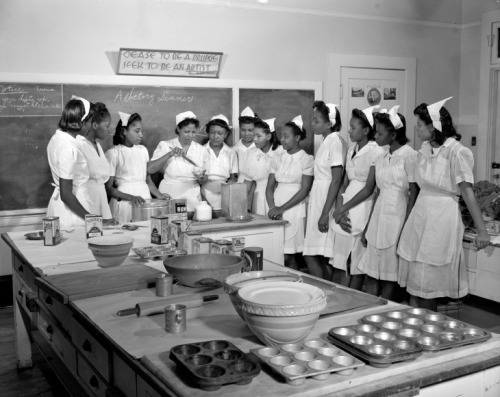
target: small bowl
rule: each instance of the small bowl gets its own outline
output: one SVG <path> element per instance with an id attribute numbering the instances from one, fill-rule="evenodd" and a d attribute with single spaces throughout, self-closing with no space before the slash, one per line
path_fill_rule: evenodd
<path id="1" fill-rule="evenodd" d="M 100 236 L 88 239 L 88 247 L 91 251 L 99 266 L 103 268 L 118 266 L 122 264 L 128 255 L 133 244 L 133 238 L 126 236 Z"/>
<path id="2" fill-rule="evenodd" d="M 220 217 L 222 213 L 222 209 L 213 209 L 212 207 L 212 219 L 216 219 Z"/>

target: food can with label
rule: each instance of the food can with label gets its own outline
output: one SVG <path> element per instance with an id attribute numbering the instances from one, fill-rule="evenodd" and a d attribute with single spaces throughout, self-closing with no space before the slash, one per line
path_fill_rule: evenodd
<path id="1" fill-rule="evenodd" d="M 43 218 L 43 222 L 44 246 L 53 246 L 58 244 L 61 242 L 60 223 L 59 217 L 53 216 L 49 217 Z"/>
<path id="2" fill-rule="evenodd" d="M 86 216 L 85 214 L 86 231 L 86 235 L 87 239 L 94 237 L 102 236 L 103 234 L 103 226 L 102 215 L 88 214 Z"/>
<path id="3" fill-rule="evenodd" d="M 158 244 L 168 244 L 169 232 L 168 224 L 169 222 L 169 215 L 160 215 L 156 216 L 151 216 L 151 243 Z"/>

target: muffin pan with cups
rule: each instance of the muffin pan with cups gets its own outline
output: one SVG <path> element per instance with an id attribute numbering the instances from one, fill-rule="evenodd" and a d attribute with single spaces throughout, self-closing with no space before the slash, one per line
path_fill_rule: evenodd
<path id="1" fill-rule="evenodd" d="M 174 346 L 170 351 L 170 359 L 176 363 L 179 373 L 184 376 L 203 390 L 212 391 L 220 389 L 222 385 L 229 384 L 234 384 L 243 385 L 251 383 L 252 379 L 260 373 L 261 369 L 259 362 L 250 354 L 247 355 L 231 343 L 225 340 L 213 340 L 208 341 Z"/>
<path id="2" fill-rule="evenodd" d="M 317 380 L 324 380 L 329 378 L 332 373 L 343 375 L 351 375 L 356 368 L 364 365 L 364 363 L 344 351 L 321 339 L 314 339 L 296 343 L 291 343 L 278 345 L 270 347 L 263 347 L 249 350 L 258 358 L 275 372 L 285 378 L 287 384 L 292 385 L 302 385 L 308 377 Z"/>
<path id="3" fill-rule="evenodd" d="M 424 351 L 438 351 L 446 349 L 470 344 L 483 342 L 491 338 L 491 333 L 485 330 L 436 312 L 420 308 L 411 308 L 409 309 L 389 311 L 377 314 L 365 316 L 361 320 L 363 323 L 377 326 L 388 330 L 398 335 L 406 337 L 422 345 Z"/>

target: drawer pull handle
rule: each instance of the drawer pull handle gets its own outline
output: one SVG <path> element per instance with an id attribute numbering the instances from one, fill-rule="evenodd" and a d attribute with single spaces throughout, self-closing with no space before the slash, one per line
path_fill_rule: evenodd
<path id="1" fill-rule="evenodd" d="M 90 386 L 97 389 L 99 387 L 99 383 L 97 377 L 94 375 L 93 374 L 89 381 Z"/>
<path id="2" fill-rule="evenodd" d="M 24 270 L 22 265 L 19 265 L 18 270 L 19 272 L 23 272 Z"/>
<path id="3" fill-rule="evenodd" d="M 48 325 L 46 328 L 47 333 L 52 334 L 53 334 L 53 329 L 52 325 Z"/>
<path id="4" fill-rule="evenodd" d="M 91 343 L 87 340 L 85 340 L 82 345 L 82 349 L 87 352 L 92 352 Z"/>
<path id="5" fill-rule="evenodd" d="M 45 301 L 46 304 L 51 305 L 52 305 L 52 298 L 50 296 L 46 296 Z"/>

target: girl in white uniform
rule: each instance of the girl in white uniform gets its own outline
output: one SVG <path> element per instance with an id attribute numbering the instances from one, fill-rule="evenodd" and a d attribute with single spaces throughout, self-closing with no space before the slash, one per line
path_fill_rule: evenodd
<path id="1" fill-rule="evenodd" d="M 61 229 L 84 226 L 84 216 L 90 212 L 90 197 L 87 187 L 87 182 L 89 178 L 89 173 L 86 159 L 79 149 L 76 140 L 78 134 L 85 134 L 89 130 L 92 116 L 90 112 L 90 103 L 83 98 L 73 97 L 64 107 L 61 118 L 58 124 L 59 128 L 54 134 L 47 145 L 47 154 L 55 188 L 48 205 L 47 216 L 58 216 Z"/>
<path id="2" fill-rule="evenodd" d="M 313 180 L 313 171 L 314 161 L 313 156 L 307 154 L 304 150 L 300 149 L 299 142 L 306 137 L 301 116 L 297 116 L 292 121 L 285 124 L 281 131 L 281 142 L 284 150 L 272 160 L 270 173 L 266 190 L 266 197 L 270 209 L 268 215 L 272 219 L 283 219 L 289 221 L 285 226 L 284 252 L 285 256 L 285 266 L 299 270 L 299 259 L 296 255 L 301 253 L 303 249 L 306 208 L 304 201 L 310 191 Z"/>
<path id="3" fill-rule="evenodd" d="M 110 169 L 110 177 L 106 184 L 107 191 L 111 197 L 110 206 L 112 214 L 116 221 L 120 223 L 130 222 L 132 218 L 132 206 L 144 203 L 146 199 L 151 199 L 151 193 L 160 198 L 168 198 L 160 194 L 152 182 L 147 172 L 147 165 L 149 158 L 149 154 L 145 146 L 140 145 L 143 137 L 142 128 L 142 120 L 139 114 L 135 113 L 131 115 L 119 111 L 120 120 L 117 125 L 113 139 L 114 146 L 105 153 L 108 160 Z"/>
<path id="4" fill-rule="evenodd" d="M 174 199 L 187 199 L 187 210 L 192 213 L 197 204 L 201 202 L 200 185 L 204 180 L 204 174 L 208 160 L 208 152 L 203 146 L 194 141 L 195 135 L 199 126 L 199 122 L 194 113 L 189 111 L 176 115 L 176 133 L 179 137 L 166 141 L 161 141 L 155 150 L 147 168 L 150 174 L 160 171 L 164 173 L 164 179 L 160 182 L 159 191 L 163 194 L 167 194 Z M 195 162 L 196 166 L 189 161 Z"/>
<path id="5" fill-rule="evenodd" d="M 468 293 L 468 286 L 465 266 L 463 259 L 462 241 L 464 232 L 458 201 L 459 196 L 462 196 L 471 214 L 478 232 L 474 242 L 479 250 L 489 245 L 489 235 L 486 228 L 472 188 L 473 180 L 473 156 L 471 151 L 459 143 L 460 136 L 455 130 L 451 116 L 443 105 L 449 98 L 431 105 L 421 104 L 413 111 L 417 118 L 417 133 L 423 144 L 415 160 L 414 175 L 415 181 L 420 187 L 419 195 L 402 232 L 397 253 L 401 256 L 399 284 L 407 289 L 410 296 L 410 305 L 437 310 L 436 298 L 441 297 L 459 298 Z"/>
<path id="6" fill-rule="evenodd" d="M 110 172 L 109 165 L 103 150 L 100 144 L 96 139 L 103 141 L 109 137 L 109 129 L 111 121 L 111 117 L 109 111 L 103 103 L 96 103 L 92 105 L 94 109 L 92 118 L 91 127 L 85 137 L 79 135 L 76 137 L 78 146 L 86 159 L 89 171 L 89 178 L 87 185 L 91 201 L 89 210 L 93 214 L 101 215 L 106 220 L 110 220 L 112 217 L 108 201 L 105 185 L 110 176 Z"/>
<path id="7" fill-rule="evenodd" d="M 241 113 L 239 119 L 239 131 L 241 139 L 233 146 L 233 149 L 237 155 L 239 175 L 238 176 L 238 182 L 240 183 L 244 182 L 244 177 L 242 174 L 246 168 L 246 157 L 251 149 L 255 149 L 254 136 L 254 131 L 255 125 L 254 123 L 258 118 L 251 108 L 247 106 Z"/>
<path id="8" fill-rule="evenodd" d="M 418 188 L 410 172 L 416 152 L 407 143 L 405 117 L 397 112 L 398 105 L 388 111 L 382 111 L 375 115 L 376 125 L 375 141 L 381 147 L 387 148 L 385 152 L 377 161 L 375 167 L 376 185 L 378 189 L 373 210 L 366 232 L 367 249 L 358 266 L 359 270 L 366 274 L 365 282 L 366 292 L 386 299 L 395 300 L 397 296 L 398 286 L 397 282 L 399 265 L 399 258 L 396 253 L 397 245 L 404 224 L 415 202 L 418 192 Z"/>
<path id="9" fill-rule="evenodd" d="M 346 168 L 346 173 L 343 186 L 337 199 L 336 206 L 333 216 L 336 222 L 333 227 L 335 233 L 334 238 L 334 256 L 330 261 L 334 268 L 333 281 L 360 291 L 365 277 L 357 267 L 366 249 L 362 243 L 362 234 L 368 222 L 371 209 L 375 184 L 375 164 L 379 157 L 384 153 L 384 149 L 374 142 L 374 125 L 373 112 L 374 106 L 364 110 L 354 109 L 351 116 L 349 132 L 350 137 L 354 144 L 347 153 Z"/>
<path id="10" fill-rule="evenodd" d="M 228 181 L 236 183 L 238 171 L 237 157 L 235 152 L 225 142 L 230 130 L 228 120 L 223 114 L 217 116 L 214 116 L 206 126 L 206 130 L 209 136 L 209 141 L 205 146 L 208 153 L 207 172 L 207 179 L 203 184 L 201 188 L 201 193 L 209 204 L 215 209 L 221 209 L 221 184 Z"/>
<path id="11" fill-rule="evenodd" d="M 243 175 L 244 181 L 247 186 L 248 195 L 249 211 L 260 215 L 267 216 L 269 209 L 266 198 L 266 189 L 272 161 L 274 157 L 283 151 L 275 132 L 274 123 L 275 118 L 263 121 L 259 119 L 255 120 L 254 137 L 254 142 L 256 147 L 250 150 L 246 159 L 245 171 L 239 175 Z"/>
<path id="12" fill-rule="evenodd" d="M 303 255 L 311 275 L 331 281 L 333 269 L 329 262 L 329 258 L 333 257 L 333 231 L 330 226 L 334 223 L 332 216 L 334 203 L 341 185 L 347 149 L 347 144 L 339 133 L 342 127 L 339 110 L 335 104 L 326 104 L 322 101 L 316 101 L 313 106 L 314 110 L 312 124 L 314 135 L 323 135 L 323 140 L 316 153 L 314 164 L 314 180 L 309 198 L 305 239 Z"/>

